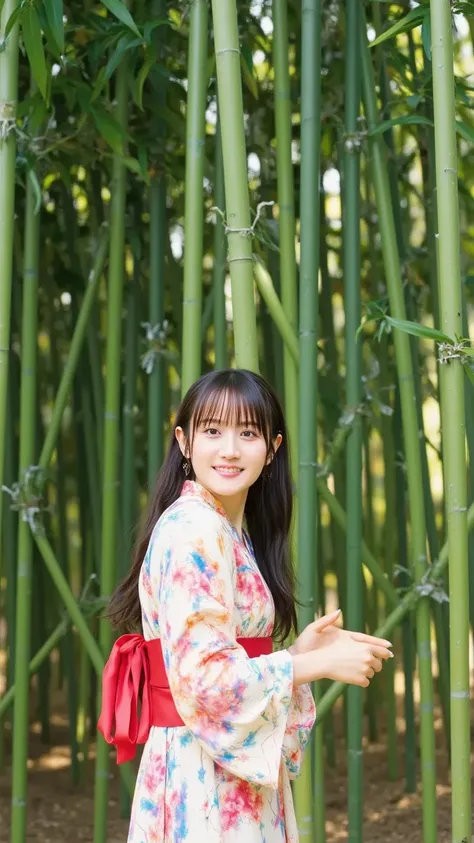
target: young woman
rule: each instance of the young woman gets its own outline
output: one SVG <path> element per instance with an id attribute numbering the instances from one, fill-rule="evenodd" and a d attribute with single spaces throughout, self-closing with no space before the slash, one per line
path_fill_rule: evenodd
<path id="1" fill-rule="evenodd" d="M 119 762 L 134 757 L 136 743 L 145 742 L 133 803 L 128 843 L 297 843 L 298 839 L 290 782 L 300 771 L 304 749 L 316 718 L 309 682 L 325 677 L 365 687 L 390 655 L 390 642 L 336 628 L 337 612 L 309 625 L 290 647 L 273 652 L 272 640 L 282 642 L 296 629 L 294 583 L 288 541 L 292 507 L 292 492 L 285 421 L 277 397 L 261 377 L 247 370 L 224 370 L 205 375 L 190 388 L 177 413 L 168 452 L 157 481 L 131 572 L 112 597 L 109 614 L 116 626 L 142 630 L 143 635 L 125 635 L 117 640 L 104 673 L 100 730 L 117 748 Z M 141 712 L 138 716 L 137 697 L 141 697 Z"/>

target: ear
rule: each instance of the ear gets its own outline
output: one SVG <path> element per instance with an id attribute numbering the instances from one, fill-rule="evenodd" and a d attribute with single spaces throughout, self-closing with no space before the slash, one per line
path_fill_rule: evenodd
<path id="1" fill-rule="evenodd" d="M 273 454 L 271 454 L 268 458 L 265 465 L 269 465 L 272 461 L 275 455 L 283 440 L 282 436 L 279 432 L 277 436 L 273 441 Z"/>
<path id="2" fill-rule="evenodd" d="M 185 434 L 182 428 L 179 426 L 175 428 L 175 438 L 177 439 L 181 452 L 186 459 L 189 456 L 187 452 L 188 450 L 187 442 Z"/>

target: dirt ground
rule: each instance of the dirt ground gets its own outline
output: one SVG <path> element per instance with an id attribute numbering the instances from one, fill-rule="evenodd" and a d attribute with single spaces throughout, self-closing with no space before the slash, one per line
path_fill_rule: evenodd
<path id="1" fill-rule="evenodd" d="M 30 743 L 28 821 L 28 843 L 88 843 L 93 840 L 93 761 L 90 766 L 86 785 L 74 787 L 71 781 L 67 735 L 64 720 L 59 713 L 53 719 L 51 745 L 47 747 L 41 744 L 37 730 L 33 725 Z M 364 843 L 422 843 L 420 790 L 415 794 L 406 794 L 403 779 L 403 718 L 401 677 L 397 678 L 399 713 L 399 779 L 395 782 L 388 782 L 385 740 L 381 723 L 380 743 L 366 744 L 364 755 Z M 334 770 L 327 766 L 325 786 L 326 823 L 327 843 L 336 843 L 347 839 L 345 754 L 342 736 L 342 716 L 340 706 L 336 713 L 336 744 L 337 762 Z M 446 752 L 439 709 L 435 713 L 437 749 L 438 843 L 451 843 L 451 796 Z M 108 843 L 125 843 L 127 835 L 127 821 L 120 818 L 119 797 L 119 777 L 114 765 L 111 772 L 109 823 Z M 7 734 L 7 768 L 0 776 L 0 843 L 9 842 L 11 768 L 8 764 L 9 739 Z M 474 772 L 474 753 L 470 762 Z M 474 722 L 474 705 L 470 722 Z"/>

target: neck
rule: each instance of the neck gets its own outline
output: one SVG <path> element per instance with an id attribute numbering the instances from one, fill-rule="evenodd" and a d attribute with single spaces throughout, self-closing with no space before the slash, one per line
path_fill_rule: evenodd
<path id="1" fill-rule="evenodd" d="M 241 493 L 237 495 L 229 496 L 219 496 L 213 491 L 209 489 L 214 498 L 217 500 L 224 510 L 229 520 L 241 539 L 242 539 L 244 513 L 247 496 L 247 491 Z"/>

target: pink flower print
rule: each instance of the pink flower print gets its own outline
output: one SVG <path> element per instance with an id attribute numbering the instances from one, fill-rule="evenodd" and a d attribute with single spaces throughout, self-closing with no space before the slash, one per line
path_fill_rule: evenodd
<path id="1" fill-rule="evenodd" d="M 225 794 L 221 803 L 221 810 L 222 826 L 224 830 L 237 827 L 240 821 L 245 818 L 251 821 L 258 821 L 263 805 L 263 796 L 255 786 L 244 780 L 239 780 L 232 786 L 230 786 Z"/>

